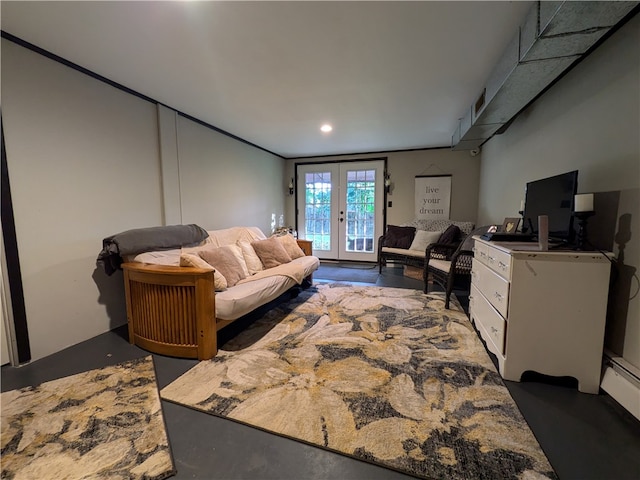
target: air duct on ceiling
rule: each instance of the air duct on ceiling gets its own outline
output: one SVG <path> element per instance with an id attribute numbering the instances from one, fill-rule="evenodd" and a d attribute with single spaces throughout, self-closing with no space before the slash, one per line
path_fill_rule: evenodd
<path id="1" fill-rule="evenodd" d="M 462 119 L 452 137 L 452 150 L 467 150 L 476 149 L 494 135 L 509 122 L 540 93 L 580 58 L 600 39 L 627 16 L 640 2 L 616 1 L 541 1 L 534 4 L 487 81 L 481 93 Z"/>

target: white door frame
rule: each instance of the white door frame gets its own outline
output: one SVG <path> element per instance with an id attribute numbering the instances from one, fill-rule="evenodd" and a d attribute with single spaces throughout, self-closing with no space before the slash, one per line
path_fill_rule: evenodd
<path id="1" fill-rule="evenodd" d="M 331 232 L 329 245 L 322 249 L 317 249 L 315 243 L 313 254 L 322 259 L 364 261 L 377 262 L 377 239 L 383 232 L 386 215 L 386 192 L 384 184 L 387 165 L 387 158 L 374 158 L 340 161 L 304 163 L 295 164 L 296 198 L 296 229 L 301 238 L 305 238 L 306 204 L 306 196 L 305 173 L 330 173 L 331 191 L 331 209 L 330 218 L 325 220 Z M 375 212 L 375 225 L 373 235 L 373 249 L 371 253 L 352 251 L 347 251 L 346 238 L 346 193 L 343 186 L 346 182 L 347 171 L 371 169 L 376 169 Z"/>

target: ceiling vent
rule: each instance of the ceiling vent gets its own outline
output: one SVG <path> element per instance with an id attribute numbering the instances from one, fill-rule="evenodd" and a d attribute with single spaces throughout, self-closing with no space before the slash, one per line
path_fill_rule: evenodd
<path id="1" fill-rule="evenodd" d="M 467 150 L 476 149 L 500 130 L 549 85 L 579 59 L 600 39 L 627 16 L 640 2 L 582 1 L 542 1 L 534 4 L 487 81 L 481 93 L 462 119 L 452 137 L 452 150 Z"/>

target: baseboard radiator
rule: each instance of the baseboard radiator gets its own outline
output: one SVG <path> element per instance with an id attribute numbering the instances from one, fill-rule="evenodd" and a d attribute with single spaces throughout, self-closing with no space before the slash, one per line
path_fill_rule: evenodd
<path id="1" fill-rule="evenodd" d="M 619 356 L 617 356 L 611 352 L 605 351 L 603 366 L 603 373 L 600 387 L 638 419 L 640 420 L 640 370 Z"/>

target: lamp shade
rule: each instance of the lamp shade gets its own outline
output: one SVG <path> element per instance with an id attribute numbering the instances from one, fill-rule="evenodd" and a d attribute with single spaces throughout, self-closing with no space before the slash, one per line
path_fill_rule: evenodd
<path id="1" fill-rule="evenodd" d="M 588 194 L 579 194 L 575 195 L 574 202 L 575 206 L 574 207 L 574 212 L 590 212 L 594 210 L 594 196 L 592 192 Z"/>

